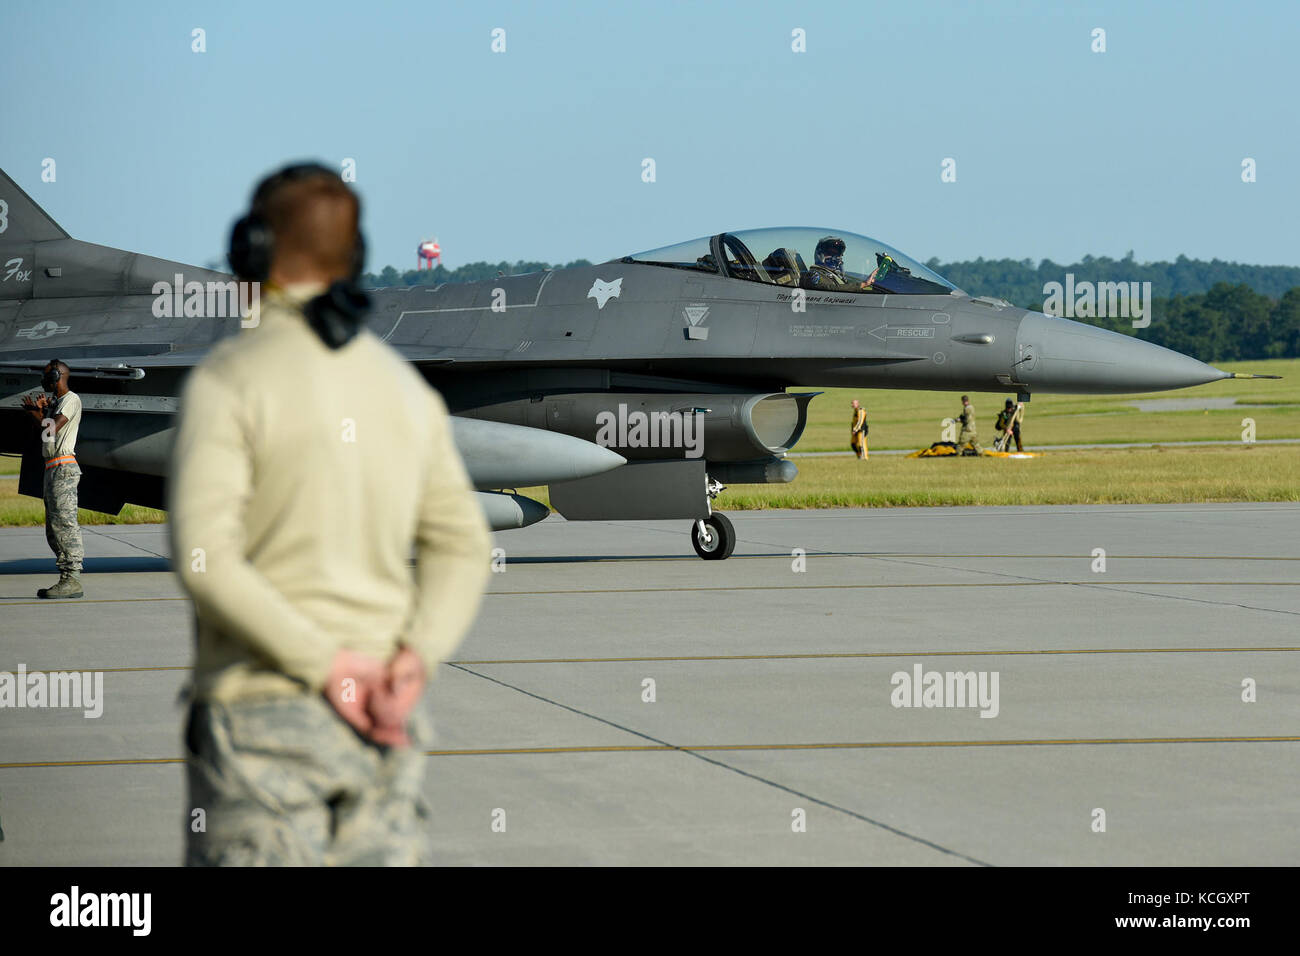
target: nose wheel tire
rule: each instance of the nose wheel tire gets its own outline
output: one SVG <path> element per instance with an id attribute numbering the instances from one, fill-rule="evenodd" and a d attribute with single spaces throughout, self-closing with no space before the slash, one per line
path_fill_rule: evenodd
<path id="1" fill-rule="evenodd" d="M 692 528 L 692 544 L 698 556 L 705 560 L 722 560 L 730 556 L 734 548 L 736 540 L 735 530 L 730 520 L 723 514 L 716 512 L 709 517 L 695 523 Z"/>

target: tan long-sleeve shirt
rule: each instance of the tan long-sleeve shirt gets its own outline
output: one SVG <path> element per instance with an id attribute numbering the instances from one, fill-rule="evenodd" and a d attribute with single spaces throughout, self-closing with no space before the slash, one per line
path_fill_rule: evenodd
<path id="1" fill-rule="evenodd" d="M 191 374 L 184 389 L 169 487 L 173 563 L 195 606 L 197 641 L 195 693 L 200 700 L 319 692 L 338 649 L 346 647 L 387 660 L 401 643 L 417 651 L 430 672 L 455 649 L 476 615 L 489 571 L 490 535 L 452 438 L 444 401 L 398 354 L 368 331 L 334 352 L 308 327 L 298 306 L 319 287 L 263 295 L 259 324 L 217 347 Z"/>

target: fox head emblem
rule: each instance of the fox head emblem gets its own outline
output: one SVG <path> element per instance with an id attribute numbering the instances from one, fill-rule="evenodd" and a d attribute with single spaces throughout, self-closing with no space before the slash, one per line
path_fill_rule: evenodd
<path id="1" fill-rule="evenodd" d="M 593 298 L 597 300 L 598 309 L 602 309 L 609 299 L 620 297 L 622 277 L 609 282 L 605 282 L 597 277 L 587 295 L 588 298 Z"/>

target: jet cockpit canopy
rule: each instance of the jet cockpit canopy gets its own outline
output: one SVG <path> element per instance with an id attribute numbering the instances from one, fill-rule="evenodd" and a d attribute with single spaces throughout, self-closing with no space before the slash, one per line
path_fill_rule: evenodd
<path id="1" fill-rule="evenodd" d="M 624 257 L 623 261 L 719 274 L 742 280 L 833 293 L 923 295 L 964 294 L 941 276 L 890 246 L 870 238 L 849 232 L 806 227 L 785 227 L 737 231 L 702 238 Z"/>

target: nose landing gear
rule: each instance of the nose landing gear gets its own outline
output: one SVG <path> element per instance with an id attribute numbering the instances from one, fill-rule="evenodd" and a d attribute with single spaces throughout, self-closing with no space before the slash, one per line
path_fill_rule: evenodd
<path id="1" fill-rule="evenodd" d="M 712 512 L 710 507 L 711 512 L 708 517 L 695 521 L 692 527 L 692 544 L 697 555 L 704 560 L 723 560 L 730 556 L 735 547 L 736 537 L 734 527 L 731 522 L 724 514 Z M 710 504 L 725 487 L 714 478 L 707 478 L 707 493 Z"/>
<path id="2" fill-rule="evenodd" d="M 734 528 L 731 522 L 724 514 L 715 512 L 707 518 L 695 521 L 692 531 L 692 544 L 698 556 L 705 560 L 722 560 L 730 556 L 734 548 L 736 538 Z"/>

